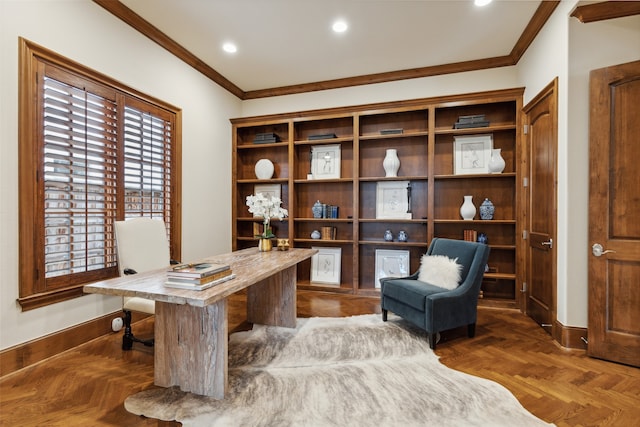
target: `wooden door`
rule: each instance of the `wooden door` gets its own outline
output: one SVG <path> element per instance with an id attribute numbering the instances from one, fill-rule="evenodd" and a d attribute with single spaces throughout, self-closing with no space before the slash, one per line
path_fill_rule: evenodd
<path id="1" fill-rule="evenodd" d="M 557 120 L 557 78 L 543 90 L 524 108 L 526 131 L 525 155 L 528 177 L 525 230 L 527 235 L 526 257 L 526 285 L 522 291 L 525 293 L 524 311 L 548 332 L 552 334 L 556 315 L 555 297 L 556 293 L 556 251 L 555 247 L 556 235 L 556 184 Z"/>
<path id="2" fill-rule="evenodd" d="M 638 165 L 640 157 L 640 60 L 630 63 L 592 71 L 590 75 L 590 170 L 589 235 L 590 239 L 589 280 L 588 352 L 590 356 L 640 367 L 640 169 Z"/>

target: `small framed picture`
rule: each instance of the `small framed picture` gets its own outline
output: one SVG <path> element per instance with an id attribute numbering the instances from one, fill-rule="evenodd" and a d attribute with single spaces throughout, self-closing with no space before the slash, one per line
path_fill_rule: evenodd
<path id="1" fill-rule="evenodd" d="M 314 180 L 319 179 L 331 179 L 340 178 L 340 170 L 341 152 L 339 144 L 332 144 L 330 145 L 312 146 L 311 173 Z"/>
<path id="2" fill-rule="evenodd" d="M 254 185 L 254 195 L 261 193 L 268 199 L 275 198 L 281 199 L 281 184 L 260 184 L 258 185 Z M 257 217 L 260 215 L 254 214 L 253 217 Z M 256 234 L 261 234 L 259 233 L 253 233 Z"/>
<path id="3" fill-rule="evenodd" d="M 375 257 L 375 287 L 380 289 L 380 279 L 388 277 L 405 277 L 410 275 L 410 252 L 406 250 L 385 250 L 377 249 Z"/>
<path id="4" fill-rule="evenodd" d="M 341 270 L 341 248 L 323 247 L 312 247 L 312 249 L 317 249 L 319 252 L 312 256 L 311 263 L 311 282 L 315 283 L 335 285 L 340 286 Z"/>
<path id="5" fill-rule="evenodd" d="M 491 134 L 484 135 L 476 135 L 454 136 L 454 175 L 475 174 L 489 173 L 488 165 L 491 158 L 491 151 L 493 147 Z"/>
<path id="6" fill-rule="evenodd" d="M 281 184 L 261 184 L 254 186 L 254 194 L 262 193 L 266 198 L 277 198 L 281 199 Z"/>
<path id="7" fill-rule="evenodd" d="M 376 192 L 376 219 L 412 219 L 410 203 L 411 192 L 410 194 L 410 181 L 392 181 L 388 182 L 378 182 Z"/>

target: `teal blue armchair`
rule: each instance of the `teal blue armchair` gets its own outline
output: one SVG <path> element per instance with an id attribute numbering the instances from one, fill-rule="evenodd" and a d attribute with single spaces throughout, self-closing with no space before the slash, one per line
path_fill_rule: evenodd
<path id="1" fill-rule="evenodd" d="M 477 303 L 481 285 L 490 250 L 488 245 L 460 240 L 433 238 L 426 255 L 444 255 L 452 259 L 458 258 L 457 263 L 462 265 L 460 286 L 450 291 L 418 280 L 419 270 L 411 276 L 402 278 L 381 278 L 381 304 L 383 321 L 387 321 L 388 310 L 427 331 L 430 348 L 436 349 L 436 337 L 439 332 L 467 325 L 469 338 L 475 336 L 475 329 L 477 318 Z"/>

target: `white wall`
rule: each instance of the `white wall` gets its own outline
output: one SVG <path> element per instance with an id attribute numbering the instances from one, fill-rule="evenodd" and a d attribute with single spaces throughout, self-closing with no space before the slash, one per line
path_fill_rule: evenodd
<path id="1" fill-rule="evenodd" d="M 260 99 L 243 101 L 242 106 L 242 116 L 251 116 L 275 113 L 281 113 L 382 102 L 414 99 L 484 91 L 490 90 L 514 88 L 519 86 L 515 67 L 503 67 L 494 69 L 453 74 L 346 88 Z"/>
<path id="2" fill-rule="evenodd" d="M 120 309 L 120 298 L 90 295 L 22 313 L 16 301 L 18 294 L 18 68 L 18 40 L 20 36 L 94 69 L 144 93 L 163 100 L 182 109 L 183 175 L 183 192 L 182 259 L 187 260 L 230 251 L 231 247 L 231 126 L 228 119 L 240 115 L 240 101 L 226 91 L 114 17 L 90 0 L 0 0 L 0 81 L 4 82 L 0 90 L 0 265 L 0 350 L 63 329 Z"/>
<path id="3" fill-rule="evenodd" d="M 572 243 L 568 231 L 569 216 L 568 207 L 569 182 L 567 178 L 567 170 L 566 166 L 568 157 L 567 135 L 568 65 L 568 24 L 569 16 L 577 1 L 566 1 L 560 3 L 546 24 L 518 63 L 519 81 L 526 87 L 524 99 L 525 105 L 558 76 L 558 164 L 557 179 L 558 183 L 557 194 L 557 239 L 555 246 L 557 253 L 557 320 L 565 326 L 587 326 L 580 323 L 570 323 L 567 314 L 567 302 L 570 298 L 574 303 L 580 305 L 586 310 L 586 305 L 581 294 L 567 298 L 567 280 L 568 274 L 567 253 Z"/>

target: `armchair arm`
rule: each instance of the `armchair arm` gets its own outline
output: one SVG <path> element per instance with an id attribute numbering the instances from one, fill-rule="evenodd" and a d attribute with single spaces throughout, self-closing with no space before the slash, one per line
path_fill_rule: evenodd
<path id="1" fill-rule="evenodd" d="M 419 275 L 419 271 L 416 271 L 416 272 L 409 276 L 403 277 L 389 277 L 381 278 L 379 279 L 381 286 L 380 288 L 382 292 L 385 285 L 385 282 L 390 280 L 403 279 L 417 280 L 417 279 Z"/>

